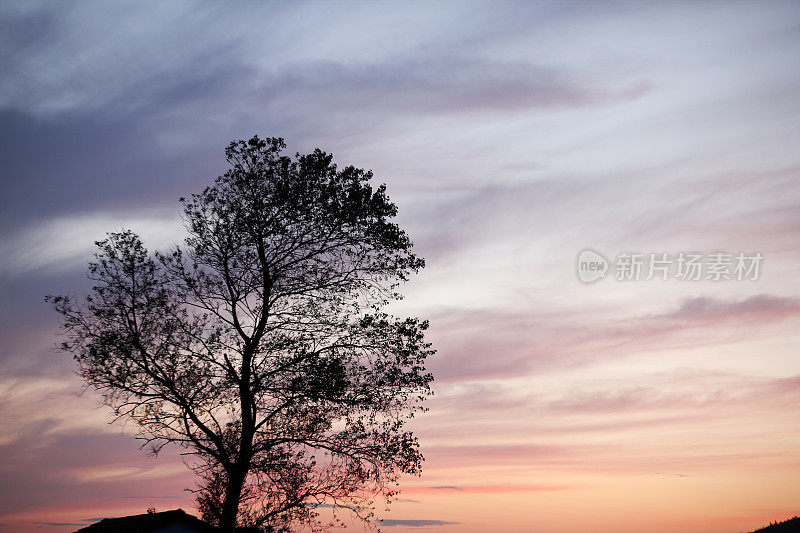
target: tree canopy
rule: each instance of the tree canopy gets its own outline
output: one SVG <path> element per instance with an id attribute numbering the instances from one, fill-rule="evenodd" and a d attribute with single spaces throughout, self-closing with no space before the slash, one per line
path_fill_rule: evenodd
<path id="1" fill-rule="evenodd" d="M 425 369 L 426 358 L 434 353 L 424 337 L 427 321 L 390 316 L 384 309 L 400 296 L 398 286 L 425 265 L 411 250 L 411 240 L 393 220 L 398 209 L 388 198 L 385 185 L 371 186 L 372 173 L 352 166 L 337 168 L 330 155 L 318 149 L 307 155 L 285 156 L 282 138 L 253 139 L 231 143 L 225 152 L 231 168 L 201 192 L 181 201 L 188 236 L 184 244 L 165 252 L 150 253 L 132 231 L 111 233 L 100 243 L 88 273 L 95 286 L 83 302 L 64 296 L 48 297 L 62 317 L 65 350 L 74 356 L 82 379 L 97 389 L 119 419 L 133 421 L 155 454 L 170 442 L 184 447 L 199 478 L 197 501 L 204 518 L 228 532 L 238 525 L 279 531 L 300 523 L 323 529 L 319 506 L 344 509 L 370 521 L 375 496 L 393 497 L 399 475 L 420 473 L 422 457 L 417 440 L 405 425 L 422 406 L 433 378 Z"/>

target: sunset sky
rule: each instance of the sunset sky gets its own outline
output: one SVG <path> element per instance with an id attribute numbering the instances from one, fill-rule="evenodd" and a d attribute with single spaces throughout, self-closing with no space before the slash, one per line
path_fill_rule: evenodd
<path id="1" fill-rule="evenodd" d="M 326 2 L 214 4 L 207 2 L 1 2 L 0 16 L 0 532 L 71 532 L 99 518 L 178 508 L 193 512 L 192 475 L 171 448 L 154 460 L 139 450 L 130 428 L 110 424 L 93 391 L 83 391 L 70 356 L 55 350 L 58 317 L 43 301 L 46 294 L 85 294 L 93 243 L 108 231 L 131 228 L 154 250 L 182 240 L 178 198 L 200 190 L 226 169 L 223 149 L 230 141 L 255 135 L 285 137 L 290 153 L 326 149 L 337 162 L 372 169 L 399 208 L 399 218 L 428 267 L 408 284 L 394 312 L 430 318 L 435 395 L 414 425 L 426 459 L 422 477 L 403 478 L 401 499 L 379 515 L 387 532 L 745 532 L 800 512 L 800 2 Z M 650 254 L 762 255 L 757 280 L 681 280 L 672 264 L 668 279 L 646 279 Z M 583 249 L 596 250 L 610 262 L 606 278 L 587 285 L 578 279 L 576 258 Z M 640 280 L 617 281 L 618 255 L 644 254 Z"/>

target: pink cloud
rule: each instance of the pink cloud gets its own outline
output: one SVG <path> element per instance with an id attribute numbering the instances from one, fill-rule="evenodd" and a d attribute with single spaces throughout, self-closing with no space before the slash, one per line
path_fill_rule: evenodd
<path id="1" fill-rule="evenodd" d="M 741 300 L 725 300 L 708 297 L 696 297 L 685 300 L 671 311 L 611 321 L 592 319 L 585 314 L 552 311 L 547 315 L 528 314 L 489 310 L 475 311 L 450 310 L 431 318 L 433 329 L 432 337 L 440 353 L 430 363 L 439 383 L 474 378 L 487 379 L 539 373 L 587 364 L 605 358 L 614 358 L 636 351 L 684 348 L 731 342 L 746 328 L 750 339 L 757 338 L 758 327 L 800 317 L 800 299 L 760 294 Z"/>
<path id="2" fill-rule="evenodd" d="M 166 453 L 157 460 L 145 457 L 139 449 L 139 443 L 126 434 L 80 434 L 48 436 L 40 430 L 37 434 L 29 432 L 0 447 L 0 453 L 4 458 L 3 482 L 0 486 L 0 522 L 17 523 L 20 528 L 34 520 L 61 521 L 67 515 L 76 516 L 82 508 L 90 516 L 112 516 L 141 512 L 151 505 L 160 508 L 191 504 L 191 495 L 183 490 L 193 484 L 190 473 L 175 454 Z"/>

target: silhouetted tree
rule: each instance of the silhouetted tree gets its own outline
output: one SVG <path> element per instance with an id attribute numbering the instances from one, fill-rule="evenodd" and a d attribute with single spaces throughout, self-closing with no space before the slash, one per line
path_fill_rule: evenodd
<path id="1" fill-rule="evenodd" d="M 400 473 L 419 473 L 422 459 L 417 440 L 404 426 L 430 392 L 431 375 L 424 369 L 425 358 L 433 352 L 423 336 L 428 323 L 414 318 L 397 319 L 382 311 L 391 300 L 400 298 L 396 288 L 425 263 L 411 252 L 410 238 L 391 220 L 398 212 L 383 186 L 371 187 L 372 173 L 351 166 L 338 170 L 331 156 L 319 150 L 292 158 L 282 155 L 283 139 L 254 139 L 231 143 L 225 152 L 231 167 L 214 185 L 182 202 L 188 235 L 184 245 L 164 254 L 149 254 L 138 237 L 130 231 L 112 233 L 100 243 L 88 276 L 96 283 L 84 304 L 62 296 L 48 297 L 63 318 L 64 349 L 75 356 L 81 377 L 99 390 L 118 418 L 134 421 L 154 453 L 170 442 L 187 448 L 191 467 L 199 474 L 198 505 L 204 517 L 228 532 L 238 525 L 276 531 L 297 522 L 324 528 L 316 508 L 323 506 L 349 510 L 368 521 L 375 496 L 392 497 Z"/>

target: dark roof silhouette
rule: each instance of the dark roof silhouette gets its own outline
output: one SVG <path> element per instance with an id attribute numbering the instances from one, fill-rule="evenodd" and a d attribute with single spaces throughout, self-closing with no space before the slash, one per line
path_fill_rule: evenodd
<path id="1" fill-rule="evenodd" d="M 82 532 L 87 533 L 103 533 L 107 532 L 124 533 L 156 533 L 162 531 L 192 533 L 210 533 L 216 531 L 211 525 L 179 509 L 169 511 L 136 515 L 118 518 L 107 518 L 89 526 L 78 530 L 74 533 Z"/>

